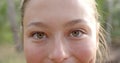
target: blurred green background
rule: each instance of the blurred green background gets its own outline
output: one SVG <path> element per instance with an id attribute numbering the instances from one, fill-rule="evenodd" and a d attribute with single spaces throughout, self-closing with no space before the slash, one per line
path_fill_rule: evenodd
<path id="1" fill-rule="evenodd" d="M 22 42 L 20 36 L 21 36 L 20 23 L 21 20 L 20 15 L 20 0 L 0 0 L 0 63 L 25 63 L 25 59 L 24 56 L 22 49 Z M 112 61 L 112 63 L 120 63 L 119 57 L 120 59 L 120 53 L 119 55 L 120 51 L 119 49 L 120 47 L 120 0 L 96 0 L 98 4 L 97 6 L 100 14 L 101 16 L 100 20 L 103 26 L 108 33 L 104 36 L 106 36 L 106 39 L 109 45 L 111 50 L 110 55 L 110 59 L 106 62 Z"/>

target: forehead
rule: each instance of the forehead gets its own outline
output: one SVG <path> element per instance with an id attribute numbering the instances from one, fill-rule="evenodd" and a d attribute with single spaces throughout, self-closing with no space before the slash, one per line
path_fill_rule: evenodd
<path id="1" fill-rule="evenodd" d="M 24 15 L 25 21 L 34 20 L 32 19 L 37 19 L 43 21 L 53 20 L 51 19 L 55 20 L 59 20 L 66 19 L 66 21 L 67 21 L 80 18 L 89 20 L 90 18 L 92 22 L 93 20 L 91 19 L 94 19 L 94 11 L 92 7 L 92 6 L 89 1 L 91 0 L 30 0 L 27 5 L 25 11 Z"/>

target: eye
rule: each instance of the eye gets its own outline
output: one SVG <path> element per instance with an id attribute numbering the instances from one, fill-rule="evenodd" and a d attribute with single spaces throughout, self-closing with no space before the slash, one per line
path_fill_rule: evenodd
<path id="1" fill-rule="evenodd" d="M 32 36 L 34 39 L 43 39 L 47 37 L 47 35 L 43 32 L 35 32 L 37 33 L 33 33 Z"/>
<path id="2" fill-rule="evenodd" d="M 72 37 L 77 38 L 82 36 L 83 35 L 83 31 L 79 30 L 75 30 L 71 32 L 70 35 Z"/>

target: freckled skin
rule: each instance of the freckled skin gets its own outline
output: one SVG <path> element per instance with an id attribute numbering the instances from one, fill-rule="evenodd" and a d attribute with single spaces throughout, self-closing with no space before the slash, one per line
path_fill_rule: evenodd
<path id="1" fill-rule="evenodd" d="M 96 33 L 96 27 L 95 20 L 93 12 L 95 10 L 89 9 L 89 4 L 85 2 L 88 0 L 30 0 L 25 9 L 24 18 L 23 16 L 24 32 L 24 50 L 26 58 L 27 63 L 95 63 L 97 46 Z M 82 36 L 75 38 L 77 37 L 71 37 L 71 35 L 69 35 L 71 30 L 73 31 L 77 29 L 81 29 L 85 31 L 86 32 L 82 34 Z M 46 37 L 42 39 L 35 39 L 34 36 L 31 36 L 34 31 L 40 32 L 39 31 L 46 33 L 47 37 Z M 70 26 L 62 26 L 66 23 L 71 22 L 71 20 L 75 20 L 78 19 L 82 19 L 84 23 L 81 22 L 77 24 Z M 27 26 L 31 23 L 33 23 L 34 22 L 41 22 L 45 24 L 44 26 L 37 24 L 33 26 Z"/>

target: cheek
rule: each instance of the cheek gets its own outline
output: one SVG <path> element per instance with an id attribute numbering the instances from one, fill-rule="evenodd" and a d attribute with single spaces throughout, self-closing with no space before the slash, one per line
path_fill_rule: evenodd
<path id="1" fill-rule="evenodd" d="M 46 54 L 45 48 L 41 47 L 40 46 L 35 44 L 31 42 L 25 41 L 24 44 L 24 50 L 27 62 L 28 63 L 38 63 L 42 62 L 42 61 L 44 58 Z"/>
<path id="2" fill-rule="evenodd" d="M 94 61 L 96 58 L 96 50 L 97 46 L 96 48 L 96 42 L 94 41 L 89 41 L 85 40 L 85 41 L 75 44 L 70 45 L 72 46 L 71 49 L 72 54 L 73 52 L 74 57 L 75 57 L 80 61 L 83 63 L 95 63 L 95 61 Z"/>

